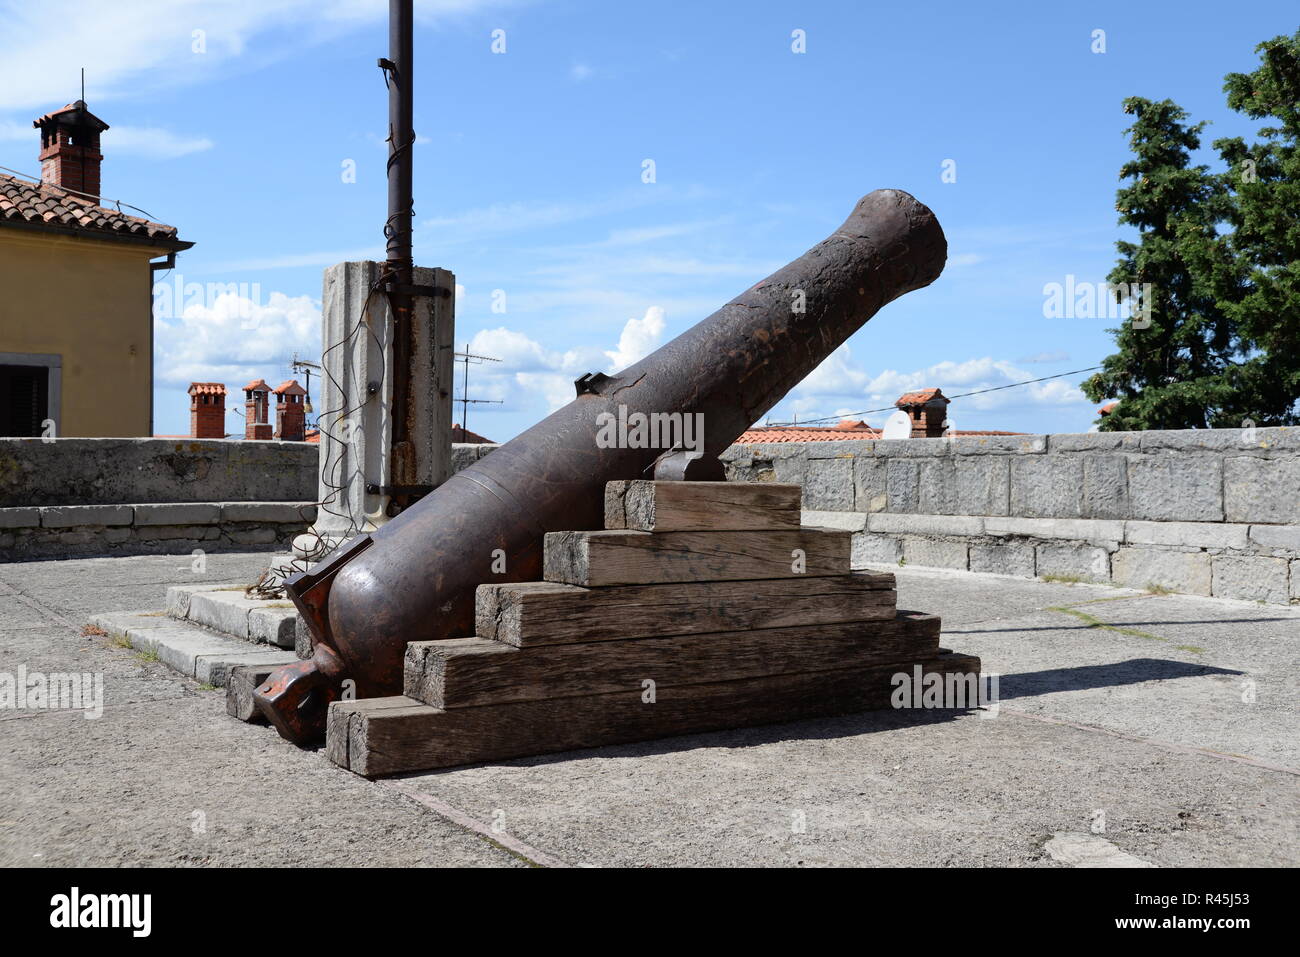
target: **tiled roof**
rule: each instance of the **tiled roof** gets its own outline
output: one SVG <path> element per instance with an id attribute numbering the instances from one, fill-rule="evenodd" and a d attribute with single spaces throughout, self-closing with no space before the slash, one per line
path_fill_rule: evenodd
<path id="1" fill-rule="evenodd" d="M 752 443 L 835 441 L 858 439 L 874 439 L 879 437 L 879 430 L 869 428 L 848 430 L 835 427 L 810 427 L 757 427 L 746 431 L 735 441 L 739 444 Z"/>
<path id="2" fill-rule="evenodd" d="M 43 115 L 33 121 L 33 127 L 38 127 L 66 113 L 79 113 L 86 122 L 102 131 L 110 129 L 108 124 L 90 112 L 82 100 L 67 104 L 62 108 Z"/>
<path id="3" fill-rule="evenodd" d="M 269 392 L 270 391 L 270 387 L 264 380 L 260 378 L 249 383 L 243 387 L 243 391 L 248 391 L 253 390 Z"/>
<path id="4" fill-rule="evenodd" d="M 496 444 L 494 441 L 476 433 L 471 430 L 467 430 L 458 425 L 453 425 L 451 439 L 453 443 L 484 444 Z"/>
<path id="5" fill-rule="evenodd" d="M 276 395 L 307 395 L 306 390 L 294 379 L 283 381 L 278 387 L 272 390 Z"/>
<path id="6" fill-rule="evenodd" d="M 759 427 L 748 430 L 736 439 L 736 444 L 778 443 L 783 442 L 821 442 L 851 440 L 872 440 L 881 438 L 881 431 L 870 427 L 863 429 L 845 429 L 837 427 Z M 991 430 L 953 430 L 949 435 L 957 437 L 998 436 L 1022 435 L 1027 433 Z"/>
<path id="7" fill-rule="evenodd" d="M 192 243 L 179 241 L 175 227 L 157 223 L 101 206 L 90 200 L 53 185 L 38 183 L 0 172 L 0 226 L 16 226 L 67 232 L 90 237 L 142 242 L 178 250 L 191 247 Z"/>
<path id="8" fill-rule="evenodd" d="M 227 395 L 227 389 L 223 383 L 195 382 L 190 385 L 187 393 L 191 395 L 200 394 L 204 394 Z"/>
<path id="9" fill-rule="evenodd" d="M 906 393 L 897 399 L 895 405 L 899 407 L 928 404 L 937 400 L 948 401 L 937 388 L 933 388 Z"/>
<path id="10" fill-rule="evenodd" d="M 1109 415 L 1118 405 L 1120 403 L 1116 400 L 1105 405 L 1098 409 L 1098 413 L 1101 415 Z"/>

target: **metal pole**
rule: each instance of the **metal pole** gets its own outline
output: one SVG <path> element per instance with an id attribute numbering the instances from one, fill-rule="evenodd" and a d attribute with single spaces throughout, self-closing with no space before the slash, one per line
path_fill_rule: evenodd
<path id="1" fill-rule="evenodd" d="M 390 457 L 391 484 L 398 486 L 415 485 L 417 465 L 410 440 L 412 297 L 408 290 L 412 282 L 412 168 L 414 133 L 412 128 L 413 102 L 413 0 L 389 0 L 389 58 L 391 62 L 389 93 L 388 217 L 385 225 L 387 264 L 391 283 L 398 288 L 390 292 L 389 299 L 394 322 L 393 340 L 392 447 Z M 401 496 L 394 496 L 400 508 L 410 503 Z"/>

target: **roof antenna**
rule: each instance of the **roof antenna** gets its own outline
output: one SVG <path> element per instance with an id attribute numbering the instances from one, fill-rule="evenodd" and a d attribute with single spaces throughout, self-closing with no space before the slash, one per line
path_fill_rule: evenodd
<path id="1" fill-rule="evenodd" d="M 84 65 L 81 69 L 81 100 L 84 104 L 85 92 L 85 72 Z"/>

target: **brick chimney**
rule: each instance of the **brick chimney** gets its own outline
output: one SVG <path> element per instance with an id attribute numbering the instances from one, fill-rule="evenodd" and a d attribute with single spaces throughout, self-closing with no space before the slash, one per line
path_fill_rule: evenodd
<path id="1" fill-rule="evenodd" d="M 84 101 L 79 100 L 57 111 L 44 115 L 33 121 L 33 126 L 41 130 L 41 150 L 39 155 L 42 181 L 84 195 L 98 204 L 101 192 L 101 167 L 100 134 L 110 126 L 89 112 Z"/>
<path id="2" fill-rule="evenodd" d="M 224 438 L 226 434 L 225 429 L 225 398 L 227 390 L 223 383 L 212 383 L 194 382 L 189 388 L 188 393 L 191 398 L 191 427 L 190 436 L 196 438 Z"/>
<path id="3" fill-rule="evenodd" d="M 287 380 L 273 390 L 276 397 L 276 425 L 275 438 L 287 441 L 305 441 L 305 408 L 304 401 L 307 391 L 295 380 Z"/>
<path id="4" fill-rule="evenodd" d="M 950 400 L 943 396 L 939 389 L 927 389 L 903 394 L 894 405 L 907 413 L 911 421 L 911 438 L 927 438 L 942 437 L 946 426 L 946 410 Z"/>
<path id="5" fill-rule="evenodd" d="M 246 398 L 245 407 L 245 416 L 246 424 L 245 439 L 258 440 L 269 440 L 273 438 L 273 429 L 268 417 L 270 388 L 264 380 L 258 379 L 245 386 L 244 390 Z"/>

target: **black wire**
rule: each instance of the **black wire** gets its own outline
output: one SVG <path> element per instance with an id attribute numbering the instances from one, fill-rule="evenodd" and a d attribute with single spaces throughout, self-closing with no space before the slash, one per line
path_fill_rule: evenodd
<path id="1" fill-rule="evenodd" d="M 1102 368 L 1100 365 L 1083 369 L 1071 371 L 1010 384 L 946 397 L 950 401 L 971 396 L 1018 387 L 1043 381 L 1096 370 Z M 891 406 L 883 408 L 810 419 L 800 422 L 771 423 L 760 427 L 765 428 L 796 427 L 824 421 L 839 420 L 894 410 L 897 406 Z"/>

